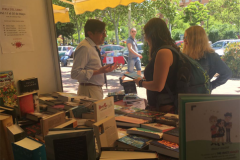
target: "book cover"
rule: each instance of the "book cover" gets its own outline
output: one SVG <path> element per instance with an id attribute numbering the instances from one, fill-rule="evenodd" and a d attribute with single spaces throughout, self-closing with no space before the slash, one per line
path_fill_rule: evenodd
<path id="1" fill-rule="evenodd" d="M 156 122 L 159 123 L 163 124 L 177 127 L 179 123 L 179 120 L 170 118 L 168 117 L 162 116 L 158 116 L 160 117 L 156 117 Z"/>
<path id="2" fill-rule="evenodd" d="M 134 72 L 130 73 L 126 73 L 124 74 L 125 76 L 130 78 L 133 79 L 142 78 L 142 76 L 138 75 L 137 72 Z"/>
<path id="3" fill-rule="evenodd" d="M 116 119 L 114 120 L 118 121 L 130 123 L 137 124 L 142 124 L 150 122 L 147 120 L 136 118 L 124 116 L 118 116 L 114 118 Z"/>
<path id="4" fill-rule="evenodd" d="M 240 99 L 239 95 L 215 95 L 197 94 L 179 94 L 178 97 L 179 116 L 180 117 L 179 121 L 180 125 L 179 136 L 180 154 L 180 159 L 186 159 L 186 148 L 185 144 L 186 140 L 186 132 L 185 123 L 186 125 L 185 116 L 185 104 L 189 102 L 196 102 L 207 101 L 224 100 L 236 99 Z"/>
<path id="5" fill-rule="evenodd" d="M 116 114 L 123 114 L 134 113 L 141 110 L 141 109 L 130 106 L 124 106 L 114 105 L 114 109 Z"/>
<path id="6" fill-rule="evenodd" d="M 94 102 L 94 106 L 95 120 L 97 122 L 109 116 L 113 116 L 115 115 L 114 108 L 114 104 L 113 97 L 109 97 L 105 98 L 105 99 Z"/>
<path id="7" fill-rule="evenodd" d="M 146 148 L 149 144 L 151 140 L 147 138 L 139 136 L 133 135 L 127 135 L 117 140 L 118 142 L 118 147 L 121 147 L 121 144 L 125 144 L 125 146 L 129 146 L 130 148 L 132 147 L 138 149 L 142 149 Z"/>
<path id="8" fill-rule="evenodd" d="M 0 158 L 1 160 L 6 159 L 6 160 L 11 159 L 11 147 L 9 142 L 8 139 L 7 127 L 13 125 L 12 116 L 10 115 L 0 113 Z"/>
<path id="9" fill-rule="evenodd" d="M 131 102 L 140 101 L 143 99 L 141 98 L 136 95 L 125 95 L 123 98 L 123 102 Z"/>
<path id="10" fill-rule="evenodd" d="M 96 154 L 94 137 L 92 129 L 73 129 L 71 130 L 49 131 L 47 136 L 45 136 L 46 151 L 47 157 L 48 160 L 62 160 L 73 159 L 92 160 L 96 160 Z"/>
<path id="11" fill-rule="evenodd" d="M 161 139 L 163 135 L 164 134 L 156 131 L 153 131 L 148 129 L 142 128 L 131 128 L 127 130 L 127 133 L 130 134 L 140 135 L 143 136 L 156 139 Z"/>
<path id="12" fill-rule="evenodd" d="M 13 155 L 13 151 L 11 143 L 13 143 L 21 140 L 25 138 L 26 136 L 26 134 L 22 128 L 16 124 L 14 124 L 12 125 L 7 127 L 8 142 L 10 147 L 11 155 L 10 153 L 11 159 L 14 159 Z"/>
<path id="13" fill-rule="evenodd" d="M 13 107 L 17 105 L 17 92 L 14 80 L 13 71 L 3 71 L 5 72 L 0 72 L 0 105 L 8 106 L 9 107 Z M 1 104 L 2 103 L 4 104 Z"/>
<path id="14" fill-rule="evenodd" d="M 25 132 L 27 136 L 32 136 L 33 137 L 37 134 L 41 134 L 41 132 L 42 132 L 40 123 L 39 123 L 32 121 L 30 121 L 34 124 L 25 125 L 21 125 L 21 127 Z"/>
<path id="15" fill-rule="evenodd" d="M 166 155 L 171 157 L 178 158 L 179 158 L 179 145 L 175 143 L 170 142 L 165 140 L 161 140 L 159 141 L 154 141 L 150 142 L 149 149 L 150 150 L 158 152 L 158 153 Z"/>
<path id="16" fill-rule="evenodd" d="M 140 110 L 142 111 L 138 111 L 134 113 L 131 113 L 127 114 L 128 116 L 137 118 L 146 119 L 152 121 L 154 121 L 157 117 L 162 116 L 166 113 L 152 111 L 144 110 Z"/>
<path id="17" fill-rule="evenodd" d="M 155 131 L 160 132 L 164 132 L 174 129 L 175 127 L 163 124 L 157 123 L 150 123 L 148 124 L 142 124 L 141 127 L 144 128 Z"/>
<path id="18" fill-rule="evenodd" d="M 94 131 L 97 141 L 99 152 L 101 149 L 101 147 L 115 147 L 116 145 L 116 141 L 118 138 L 118 133 L 117 129 L 116 122 L 113 116 L 112 116 L 101 120 L 93 124 Z"/>
<path id="19" fill-rule="evenodd" d="M 225 100 L 200 102 L 196 102 L 186 103 L 185 108 L 185 112 L 186 122 L 185 126 L 186 130 L 186 160 L 195 159 L 195 160 L 208 159 L 212 160 L 219 159 L 236 159 L 236 160 L 240 158 L 239 152 L 240 146 L 239 142 L 240 118 L 240 114 L 239 110 L 240 104 L 240 98 L 235 100 Z M 203 125 L 195 125 L 200 123 Z"/>
<path id="20" fill-rule="evenodd" d="M 167 131 L 163 133 L 163 138 L 164 140 L 179 144 L 179 128 L 177 128 L 179 127 L 175 128 L 171 130 Z"/>
<path id="21" fill-rule="evenodd" d="M 35 106 L 34 103 L 33 94 L 28 94 L 24 95 L 18 96 L 18 103 L 20 111 L 20 115 L 22 116 L 26 116 L 27 113 L 31 113 L 35 111 L 34 106 Z"/>
<path id="22" fill-rule="evenodd" d="M 18 81 L 19 90 L 20 94 L 22 94 L 28 92 L 32 92 L 38 90 L 39 90 L 38 79 L 34 77 L 33 78 L 29 78 L 21 80 Z"/>
<path id="23" fill-rule="evenodd" d="M 129 135 L 127 133 L 127 129 L 123 128 L 117 128 L 118 136 L 120 138 L 125 137 L 123 136 Z"/>
<path id="24" fill-rule="evenodd" d="M 14 160 L 47 160 L 46 156 L 45 145 L 27 137 L 17 142 L 13 143 L 12 144 L 13 152 L 14 156 Z"/>

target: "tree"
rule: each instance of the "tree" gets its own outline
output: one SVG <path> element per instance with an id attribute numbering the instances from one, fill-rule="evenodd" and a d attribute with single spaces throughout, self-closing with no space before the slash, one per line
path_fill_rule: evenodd
<path id="1" fill-rule="evenodd" d="M 240 32 L 240 18 L 239 20 L 240 14 L 240 1 L 238 0 L 210 0 L 208 4 L 207 5 L 208 10 L 210 10 L 210 14 L 214 16 L 215 19 L 220 21 L 224 23 L 228 23 L 236 25 L 238 29 L 238 32 Z"/>
<path id="2" fill-rule="evenodd" d="M 197 1 L 196 2 L 192 2 L 187 6 L 182 10 L 184 10 L 184 14 L 183 17 L 182 17 L 185 23 L 189 23 L 191 25 L 189 26 L 199 25 L 200 23 L 201 22 L 207 20 L 209 17 L 208 12 L 209 14 L 209 12 L 205 6 Z"/>
<path id="3" fill-rule="evenodd" d="M 62 35 L 63 39 L 63 44 L 65 44 L 65 42 L 64 37 L 71 38 L 71 36 L 75 33 L 75 29 L 73 28 L 75 28 L 73 23 L 62 23 L 58 22 L 56 25 L 56 29 L 57 37 L 60 35 Z"/>
<path id="4" fill-rule="evenodd" d="M 115 8 L 107 8 L 104 10 L 102 12 L 103 21 L 107 21 L 107 24 L 111 23 L 113 25 L 115 33 L 116 41 L 117 44 L 119 44 L 119 39 L 118 32 L 119 32 L 118 30 L 120 21 L 122 21 L 126 19 L 126 16 L 128 12 L 128 7 L 126 6 L 118 6 Z"/>
<path id="5" fill-rule="evenodd" d="M 154 3 L 159 10 L 160 14 L 161 15 L 165 18 L 166 18 L 167 21 L 169 26 L 170 34 L 171 32 L 171 27 L 174 22 L 177 12 L 179 4 L 179 0 L 158 0 L 154 2 Z"/>

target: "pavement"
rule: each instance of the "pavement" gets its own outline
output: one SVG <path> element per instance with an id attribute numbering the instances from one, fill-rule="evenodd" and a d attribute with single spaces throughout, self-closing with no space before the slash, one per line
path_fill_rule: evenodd
<path id="1" fill-rule="evenodd" d="M 108 89 L 107 87 L 107 90 L 105 84 L 103 87 L 104 97 L 106 97 L 109 91 L 110 92 L 114 92 L 122 90 L 124 90 L 122 86 L 120 85 L 119 81 L 119 77 L 121 77 L 126 71 L 126 66 L 124 66 L 122 70 L 116 70 L 107 74 Z M 75 80 L 71 79 L 71 65 L 66 67 L 61 67 L 62 79 L 63 87 L 63 91 L 69 93 L 77 93 L 78 88 L 78 84 L 77 80 Z M 212 91 L 212 94 L 240 94 L 240 79 L 233 78 L 229 80 L 225 83 L 225 84 L 218 87 Z M 137 87 L 137 93 L 140 98 L 144 98 L 147 99 L 146 93 L 146 89 Z M 125 80 L 132 80 L 127 77 L 126 76 Z M 145 67 L 143 65 L 142 67 L 142 71 L 143 71 Z"/>

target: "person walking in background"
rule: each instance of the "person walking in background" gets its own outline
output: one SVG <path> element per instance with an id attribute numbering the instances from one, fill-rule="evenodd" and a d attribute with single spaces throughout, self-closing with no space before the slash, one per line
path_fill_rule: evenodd
<path id="1" fill-rule="evenodd" d="M 137 74 L 141 76 L 141 61 L 142 55 L 140 54 L 138 54 L 137 42 L 135 38 L 136 36 L 136 32 L 137 34 L 136 28 L 131 28 L 130 31 L 130 35 L 131 35 L 127 40 L 127 47 L 129 52 L 128 59 L 128 71 L 125 73 L 130 73 L 134 71 L 134 66 L 136 67 L 137 73 Z M 125 76 L 119 78 L 121 84 L 125 77 Z"/>
<path id="2" fill-rule="evenodd" d="M 99 49 L 99 45 L 103 44 L 106 36 L 105 23 L 95 19 L 91 19 L 86 22 L 84 28 L 85 36 L 84 40 L 80 42 L 75 51 L 73 61 L 73 66 L 71 72 L 71 78 L 79 81 L 78 95 L 87 96 L 91 98 L 99 100 L 103 98 L 103 94 L 102 87 L 104 83 L 106 83 L 106 73 L 110 72 L 116 69 L 120 65 L 117 63 L 113 65 L 109 65 L 103 66 L 101 56 Z"/>
<path id="3" fill-rule="evenodd" d="M 179 51 L 181 50 L 176 46 L 175 42 L 172 38 L 166 24 L 162 19 L 158 18 L 153 18 L 147 22 L 147 23 L 144 27 L 145 39 L 149 46 L 149 52 L 150 60 L 149 64 L 145 67 L 144 75 L 145 79 L 138 78 L 133 80 L 139 87 L 143 87 L 147 89 L 148 110 L 152 110 L 157 111 L 174 113 L 174 103 L 167 91 L 165 85 L 167 84 L 170 90 L 175 93 L 176 80 L 177 70 L 177 65 L 178 55 L 173 53 L 170 49 L 158 49 L 166 45 L 167 45 L 172 47 Z"/>
<path id="4" fill-rule="evenodd" d="M 210 80 L 211 80 L 217 72 L 219 75 L 216 79 L 210 82 L 211 86 L 211 90 L 212 90 L 221 85 L 227 82 L 228 79 L 231 78 L 232 74 L 231 70 L 229 68 L 222 60 L 217 53 L 215 53 L 214 49 L 211 48 L 207 35 L 204 29 L 200 26 L 192 26 L 186 30 L 184 36 L 184 40 L 183 53 L 187 54 L 190 57 L 194 59 L 200 63 L 204 70 L 206 70 L 209 76 Z"/>
<path id="5" fill-rule="evenodd" d="M 69 51 L 65 52 L 65 56 L 62 56 L 60 60 L 62 64 L 61 66 L 67 66 L 67 58 L 68 60 L 71 56 L 73 52 L 73 47 L 70 47 L 69 45 L 68 50 Z"/>

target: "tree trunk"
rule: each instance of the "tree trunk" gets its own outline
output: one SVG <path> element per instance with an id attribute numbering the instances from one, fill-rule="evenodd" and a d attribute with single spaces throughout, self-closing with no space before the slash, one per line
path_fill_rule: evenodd
<path id="1" fill-rule="evenodd" d="M 131 22 L 131 4 L 129 4 L 128 7 L 128 32 L 129 30 L 128 35 L 129 36 L 130 36 Z"/>
<path id="2" fill-rule="evenodd" d="M 65 40 L 63 35 L 62 37 L 63 41 L 63 45 L 65 45 Z"/>
<path id="3" fill-rule="evenodd" d="M 73 35 L 71 35 L 72 43 L 73 46 Z"/>
<path id="4" fill-rule="evenodd" d="M 76 42 L 80 43 L 80 36 L 81 32 L 80 34 L 81 29 L 79 29 L 78 21 L 76 22 L 77 26 L 76 24 L 77 28 L 78 37 L 78 41 Z M 81 25 L 81 24 L 80 23 L 80 25 Z"/>
<path id="5" fill-rule="evenodd" d="M 171 36 L 171 31 L 172 31 L 171 27 L 172 27 L 169 19 L 169 28 L 170 34 Z"/>
<path id="6" fill-rule="evenodd" d="M 115 34 L 116 42 L 119 46 L 119 42 L 118 31 L 118 22 L 117 24 L 114 20 L 113 25 L 114 23 Z"/>

